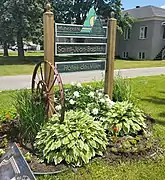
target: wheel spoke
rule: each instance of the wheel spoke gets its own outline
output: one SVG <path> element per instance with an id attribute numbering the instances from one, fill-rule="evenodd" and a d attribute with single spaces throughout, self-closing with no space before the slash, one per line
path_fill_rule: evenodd
<path id="1" fill-rule="evenodd" d="M 52 113 L 53 115 L 54 112 L 53 111 L 55 111 L 55 109 L 51 102 L 49 101 L 48 100 L 50 110 L 53 109 L 53 110 Z M 50 109 L 50 107 L 51 107 L 51 108 Z"/>
<path id="2" fill-rule="evenodd" d="M 42 81 L 44 81 L 44 79 L 42 67 L 40 63 L 40 69 Z"/>
<path id="3" fill-rule="evenodd" d="M 51 91 L 54 85 L 55 81 L 55 79 L 54 79 L 51 85 L 52 86 L 47 87 L 50 89 L 48 89 L 48 93 Z"/>
<path id="4" fill-rule="evenodd" d="M 39 82 L 41 79 L 37 71 L 37 76 Z"/>
<path id="5" fill-rule="evenodd" d="M 65 107 L 64 102 L 65 102 L 64 97 L 64 92 L 61 78 L 56 67 L 57 66 L 52 65 L 48 62 L 46 61 L 42 61 L 36 65 L 33 75 L 32 84 L 32 92 L 35 93 L 37 99 L 37 96 L 39 99 L 37 100 L 40 100 L 40 96 L 43 100 L 45 105 L 45 114 L 46 112 L 48 116 L 53 114 L 56 113 L 61 116 L 61 120 L 65 119 L 64 118 L 65 111 Z M 54 87 L 56 87 L 58 88 L 58 92 L 57 99 L 55 96 Z M 43 67 L 47 67 L 48 71 L 50 71 L 46 73 L 48 74 L 44 74 L 44 70 Z M 62 108 L 62 109 L 58 111 L 55 107 L 60 105 Z M 51 79 L 52 77 L 53 75 L 53 79 Z"/>
<path id="6" fill-rule="evenodd" d="M 49 93 L 49 90 L 47 93 L 49 96 L 54 95 L 54 91 L 53 93 Z"/>
<path id="7" fill-rule="evenodd" d="M 53 99 L 49 97 L 48 96 L 49 101 L 54 102 L 55 102 L 54 99 Z"/>
<path id="8" fill-rule="evenodd" d="M 49 74 L 47 86 L 49 86 L 51 74 L 52 74 L 51 66 L 49 66 Z"/>

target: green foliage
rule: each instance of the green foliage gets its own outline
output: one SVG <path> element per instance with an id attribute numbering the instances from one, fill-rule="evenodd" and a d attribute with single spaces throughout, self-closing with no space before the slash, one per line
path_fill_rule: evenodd
<path id="1" fill-rule="evenodd" d="M 15 109 L 13 108 L 14 109 L 5 110 L 1 110 L 0 113 L 0 122 L 3 122 L 16 119 L 17 117 L 17 113 Z"/>
<path id="2" fill-rule="evenodd" d="M 72 1 L 64 0 L 57 0 L 59 1 L 54 1 L 54 3 L 55 9 L 54 7 L 55 12 L 55 16 L 56 22 L 65 23 L 70 23 L 74 21 L 77 24 L 83 24 L 85 20 L 87 14 L 92 5 L 92 1 L 94 0 L 82 1 L 76 0 Z"/>
<path id="3" fill-rule="evenodd" d="M 8 139 L 5 137 L 4 136 L 1 140 L 0 144 L 0 148 L 7 148 L 8 146 Z"/>
<path id="4" fill-rule="evenodd" d="M 5 155 L 5 151 L 2 149 L 0 149 L 0 158 L 4 153 Z"/>
<path id="5" fill-rule="evenodd" d="M 77 84 L 72 84 L 70 88 L 66 89 L 65 96 L 66 109 L 69 110 L 82 110 L 88 113 L 92 116 L 98 118 L 104 116 L 106 113 L 111 108 L 114 103 L 109 98 L 107 94 L 106 96 L 103 92 L 103 89 L 97 89 L 96 87 L 88 86 L 90 85 L 83 86 L 79 83 Z"/>
<path id="6" fill-rule="evenodd" d="M 94 5 L 97 13 L 97 15 L 101 16 L 103 19 L 107 20 L 107 17 L 110 17 L 112 11 L 113 12 L 115 13 L 115 17 L 117 20 L 118 24 L 117 26 L 120 33 L 121 31 L 121 34 L 124 30 L 124 28 L 131 28 L 133 23 L 134 23 L 134 19 L 127 14 L 123 16 L 122 11 L 122 5 L 121 0 L 105 0 L 107 1 L 101 0 L 97 0 L 93 1 L 93 0 L 84 1 L 76 0 L 72 1 L 62 0 L 58 0 L 57 2 L 56 0 L 54 4 L 55 8 L 55 18 L 57 22 L 65 23 L 69 23 L 73 22 L 77 24 L 83 24 L 86 18 L 88 12 L 90 8 Z"/>
<path id="7" fill-rule="evenodd" d="M 122 137 L 118 137 L 114 136 L 110 137 L 109 146 L 111 151 L 115 153 L 136 153 L 145 152 L 145 151 L 153 149 L 154 145 L 156 142 L 151 134 L 149 137 L 145 137 L 144 135 L 137 135 L 136 137 L 128 136 Z"/>
<path id="8" fill-rule="evenodd" d="M 143 112 L 134 105 L 133 104 L 126 101 L 122 102 L 117 102 L 115 103 L 107 114 L 107 118 L 101 118 L 101 120 L 103 123 L 104 128 L 106 129 L 109 135 L 122 136 L 120 137 L 127 135 L 135 135 L 139 133 L 140 131 L 144 131 L 146 127 L 145 120 Z"/>
<path id="9" fill-rule="evenodd" d="M 116 75 L 118 76 L 115 76 L 114 80 L 113 93 L 113 101 L 121 101 L 119 102 L 125 101 L 134 102 L 135 100 L 133 93 L 133 90 L 130 82 L 127 78 L 127 80 L 122 78 L 120 75 Z"/>
<path id="10" fill-rule="evenodd" d="M 24 155 L 24 156 L 27 162 L 31 162 L 32 158 L 32 154 L 28 152 Z"/>
<path id="11" fill-rule="evenodd" d="M 19 127 L 20 137 L 23 141 L 25 143 L 33 143 L 38 132 L 45 121 L 46 120 L 46 116 L 45 112 L 44 103 L 40 100 L 42 99 L 37 99 L 37 101 L 36 102 L 34 95 L 33 97 L 32 93 L 26 90 L 22 90 L 24 91 L 19 91 L 14 97 L 14 104 L 16 109 L 19 116 L 19 120 L 18 125 Z"/>
<path id="12" fill-rule="evenodd" d="M 47 162 L 48 163 L 53 162 L 58 165 L 61 161 L 65 160 L 66 163 L 75 166 L 80 166 L 85 163 L 89 163 L 89 160 L 96 155 L 103 155 L 103 152 L 106 148 L 107 142 L 106 134 L 100 122 L 96 121 L 90 116 L 82 111 L 70 111 L 66 113 L 64 123 L 60 124 L 57 116 L 54 115 L 51 119 L 51 121 L 44 125 L 41 131 L 37 134 L 35 146 L 42 155 Z"/>
<path id="13" fill-rule="evenodd" d="M 3 41 L 7 43 L 8 43 L 13 39 L 17 38 L 18 51 L 18 55 L 20 56 L 24 56 L 23 47 L 23 40 L 31 40 L 36 43 L 38 43 L 42 41 L 43 17 L 44 8 L 43 7 L 45 3 L 45 2 L 38 0 L 32 0 L 34 1 L 29 0 L 23 1 L 25 0 L 2 0 L 2 2 L 0 2 L 0 36 L 2 40 Z"/>

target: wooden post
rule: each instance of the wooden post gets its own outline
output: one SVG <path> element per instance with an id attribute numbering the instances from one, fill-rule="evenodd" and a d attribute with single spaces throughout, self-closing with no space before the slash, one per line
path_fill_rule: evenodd
<path id="1" fill-rule="evenodd" d="M 54 66 L 54 31 L 54 15 L 51 11 L 51 5 L 49 4 L 48 3 L 46 7 L 47 11 L 46 11 L 43 16 L 44 34 L 44 61 L 48 61 L 49 62 Z M 48 95 L 51 100 L 51 103 L 54 107 L 54 85 L 51 89 L 52 82 L 53 84 L 54 76 L 54 71 L 45 63 L 44 69 L 44 73 L 45 81 L 47 85 L 48 89 L 50 89 L 49 94 L 50 95 Z M 51 112 L 51 109 L 49 105 L 48 114 L 49 119 L 52 116 L 53 112 Z"/>
<path id="2" fill-rule="evenodd" d="M 114 12 L 113 14 L 112 12 L 111 17 L 108 21 L 108 25 L 107 34 L 108 34 L 107 41 L 107 52 L 106 63 L 105 74 L 104 91 L 106 95 L 107 93 L 112 101 L 113 88 L 114 72 L 114 61 L 115 57 L 116 41 L 116 33 L 117 21 L 114 17 Z"/>

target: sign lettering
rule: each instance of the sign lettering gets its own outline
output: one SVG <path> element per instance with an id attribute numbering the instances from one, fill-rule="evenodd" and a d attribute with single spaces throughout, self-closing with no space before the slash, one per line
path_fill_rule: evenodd
<path id="1" fill-rule="evenodd" d="M 91 61 L 75 62 L 71 62 L 61 63 L 57 63 L 57 68 L 59 72 L 59 73 L 66 72 L 72 72 L 85 71 L 100 70 L 104 70 L 105 68 L 105 60 L 94 60 L 96 61 Z"/>
<path id="2" fill-rule="evenodd" d="M 56 43 L 56 49 L 55 49 L 56 51 L 55 55 L 59 56 L 74 55 L 105 55 L 106 53 L 106 43 L 96 43 L 98 44 L 90 43 L 92 44 L 88 43 L 84 44 L 86 43 Z"/>
<path id="3" fill-rule="evenodd" d="M 99 38 L 106 39 L 106 28 L 105 26 L 102 30 L 99 26 L 98 27 L 96 23 L 93 28 L 96 30 L 92 30 L 91 33 L 82 33 L 81 31 L 83 27 L 83 25 L 75 25 L 71 24 L 67 25 L 68 24 L 62 24 L 56 23 L 56 37 L 65 37 L 82 38 Z M 95 27 L 96 25 L 96 29 Z"/>

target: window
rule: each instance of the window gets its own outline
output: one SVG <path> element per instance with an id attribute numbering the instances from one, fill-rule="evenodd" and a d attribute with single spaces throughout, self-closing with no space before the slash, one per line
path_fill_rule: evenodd
<path id="1" fill-rule="evenodd" d="M 130 39 L 130 34 L 131 30 L 130 29 L 126 29 L 125 31 L 124 29 L 124 40 L 126 40 Z"/>
<path id="2" fill-rule="evenodd" d="M 165 39 L 165 26 L 163 26 L 163 39 Z"/>
<path id="3" fill-rule="evenodd" d="M 140 27 L 140 33 L 139 38 L 142 39 L 146 39 L 147 38 L 147 34 L 148 28 L 149 27 L 144 26 Z"/>
<path id="4" fill-rule="evenodd" d="M 145 59 L 145 52 L 139 52 L 138 57 L 140 59 Z"/>
<path id="5" fill-rule="evenodd" d="M 128 57 L 128 52 L 123 52 L 123 58 L 127 59 Z"/>

